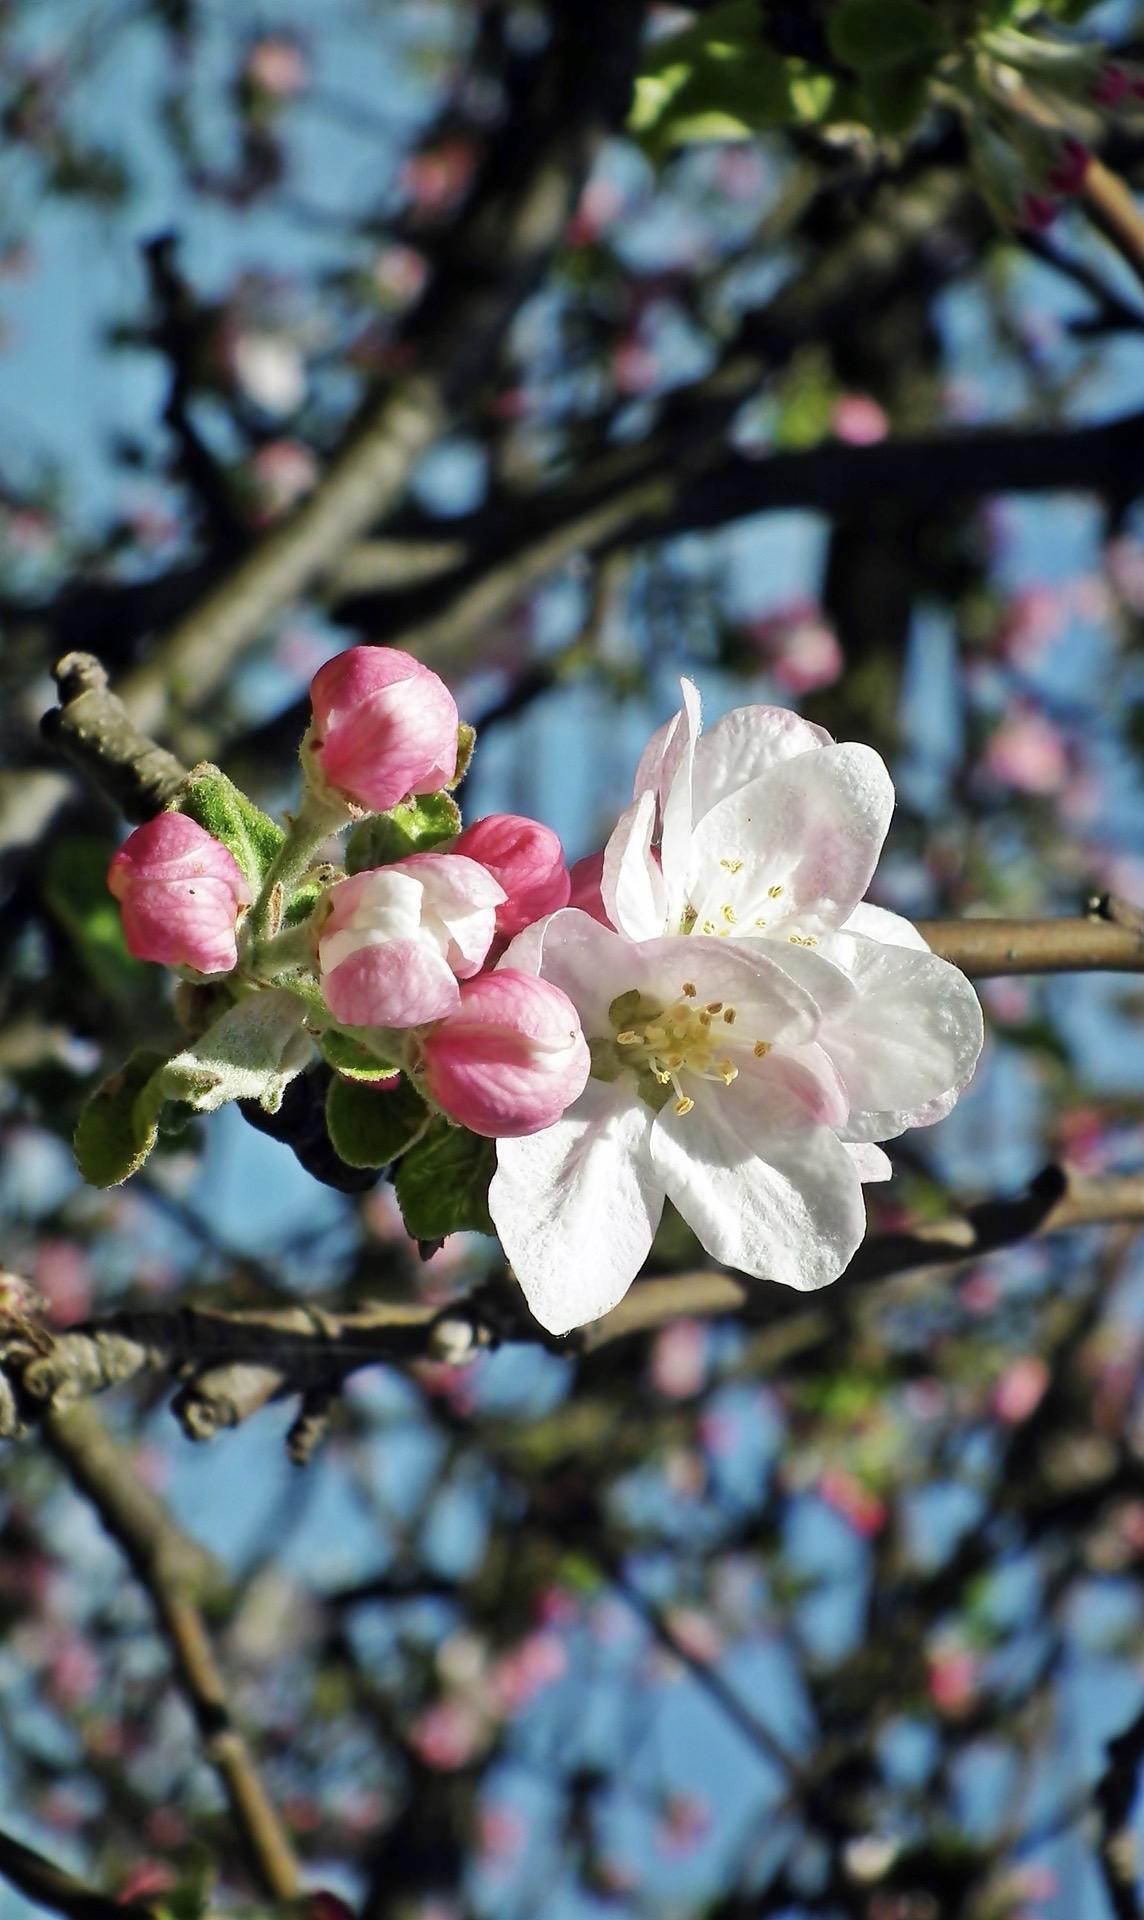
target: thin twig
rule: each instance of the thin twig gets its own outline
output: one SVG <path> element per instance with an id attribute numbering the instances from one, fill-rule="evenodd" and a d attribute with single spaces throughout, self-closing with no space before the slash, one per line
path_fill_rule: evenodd
<path id="1" fill-rule="evenodd" d="M 1084 971 L 1144 971 L 1144 935 L 1130 926 L 1095 916 L 1026 921 L 999 919 L 934 920 L 916 923 L 931 950 L 975 977 Z"/>
<path id="2" fill-rule="evenodd" d="M 155 1920 L 161 1911 L 159 1905 L 137 1900 L 121 1901 L 104 1894 L 60 1868 L 40 1854 L 7 1834 L 0 1832 L 0 1876 L 38 1908 L 44 1908 L 64 1916 L 69 1920 Z"/>
<path id="3" fill-rule="evenodd" d="M 234 1824 L 260 1890 L 274 1900 L 289 1901 L 298 1895 L 301 1874 L 290 1840 L 266 1791 L 245 1738 L 231 1714 L 226 1683 L 218 1667 L 182 1551 L 176 1555 L 172 1546 L 177 1530 L 154 1493 L 124 1484 L 134 1473 L 125 1455 L 110 1443 L 91 1408 L 48 1411 L 43 1425 L 51 1449 L 125 1554 L 137 1578 L 149 1594 L 171 1649 L 178 1681 L 192 1713 L 208 1760 L 215 1768 L 225 1790 Z"/>

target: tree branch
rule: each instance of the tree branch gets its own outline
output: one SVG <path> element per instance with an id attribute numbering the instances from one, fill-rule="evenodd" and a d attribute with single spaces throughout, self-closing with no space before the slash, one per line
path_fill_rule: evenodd
<path id="1" fill-rule="evenodd" d="M 197 1579 L 189 1573 L 189 1544 L 154 1494 L 137 1483 L 128 1457 L 107 1437 L 92 1408 L 49 1406 L 43 1425 L 49 1446 L 124 1553 L 132 1569 L 150 1597 L 172 1653 L 178 1682 L 193 1716 L 207 1758 L 217 1772 L 225 1790 L 234 1824 L 260 1890 L 274 1900 L 293 1900 L 300 1890 L 299 1868 L 290 1840 L 264 1787 L 243 1734 L 230 1714 L 227 1685 L 218 1667 L 196 1596 Z M 103 1913 L 89 1910 L 90 1920 L 107 1920 Z"/>
<path id="2" fill-rule="evenodd" d="M 468 1360 L 477 1349 L 504 1341 L 530 1341 L 586 1356 L 621 1339 L 645 1334 L 683 1316 L 712 1317 L 734 1314 L 780 1323 L 777 1358 L 783 1350 L 781 1323 L 794 1312 L 794 1298 L 726 1271 L 700 1270 L 639 1281 L 611 1313 L 563 1341 L 553 1341 L 533 1323 L 516 1291 L 494 1281 L 444 1308 L 380 1301 L 342 1312 L 304 1305 L 254 1310 L 197 1309 L 126 1311 L 58 1333 L 47 1347 L 16 1332 L 0 1352 L 13 1410 L 6 1431 L 11 1438 L 45 1409 L 61 1417 L 79 1401 L 142 1373 L 165 1373 L 182 1383 L 172 1408 L 190 1438 L 205 1439 L 244 1420 L 274 1398 L 301 1392 L 304 1406 L 290 1440 L 295 1459 L 304 1460 L 323 1429 L 327 1403 L 352 1372 L 371 1365 Z M 880 1281 L 899 1273 L 967 1262 L 1031 1238 L 1083 1226 L 1144 1222 L 1144 1176 L 1087 1177 L 1056 1165 L 1046 1168 L 1022 1195 L 978 1202 L 953 1219 L 866 1239 L 841 1279 L 853 1285 Z"/>
<path id="3" fill-rule="evenodd" d="M 933 951 L 974 977 L 1084 971 L 1144 971 L 1144 931 L 1111 916 L 1106 906 L 1098 906 L 1085 917 L 1038 921 L 990 920 L 918 921 L 918 929 Z"/>
<path id="4" fill-rule="evenodd" d="M 160 1905 L 142 1901 L 120 1901 L 102 1893 L 60 1868 L 32 1849 L 0 1831 L 0 1876 L 36 1906 L 65 1916 L 67 1920 L 158 1920 Z"/>
<path id="5" fill-rule="evenodd" d="M 642 0 L 589 0 L 575 8 L 556 10 L 551 40 L 520 113 L 511 119 L 472 204 L 461 217 L 446 260 L 406 333 L 417 359 L 414 371 L 367 405 L 318 486 L 287 522 L 269 532 L 152 651 L 119 689 L 128 712 L 143 727 L 161 726 L 171 702 L 201 703 L 220 685 L 241 653 L 261 637 L 276 614 L 321 581 L 343 553 L 400 501 L 417 460 L 462 412 L 490 371 L 512 315 L 539 280 L 557 246 L 598 146 L 623 117 L 629 99 L 644 8 Z"/>

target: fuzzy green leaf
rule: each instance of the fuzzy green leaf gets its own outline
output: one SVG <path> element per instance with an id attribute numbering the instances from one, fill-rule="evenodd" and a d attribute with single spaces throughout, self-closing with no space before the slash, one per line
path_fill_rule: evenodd
<path id="1" fill-rule="evenodd" d="M 382 1058 L 353 1038 L 336 1030 L 330 1030 L 321 1034 L 318 1041 L 319 1049 L 324 1058 L 338 1073 L 347 1079 L 364 1083 L 379 1084 L 393 1080 L 399 1070 L 396 1064 Z"/>
<path id="2" fill-rule="evenodd" d="M 437 1119 L 432 1122 L 422 1137 L 400 1160 L 394 1184 L 407 1231 L 415 1238 L 432 1241 L 458 1231 L 495 1232 L 488 1209 L 488 1188 L 496 1166 L 495 1143 Z"/>
<path id="3" fill-rule="evenodd" d="M 191 770 L 175 804 L 175 809 L 193 819 L 229 849 L 255 894 L 259 891 L 266 874 L 284 839 L 283 829 L 261 810 L 221 770 L 204 761 Z"/>
<path id="4" fill-rule="evenodd" d="M 102 1083 L 81 1111 L 74 1137 L 75 1156 L 80 1173 L 89 1184 L 103 1188 L 121 1184 L 143 1164 L 156 1142 L 160 1101 L 151 1091 L 157 1070 L 163 1068 L 163 1055 L 148 1050 L 134 1053 L 121 1070 Z"/>
<path id="5" fill-rule="evenodd" d="M 373 1086 L 334 1077 L 327 1092 L 326 1121 L 330 1139 L 340 1158 L 351 1167 L 384 1167 L 398 1158 L 424 1131 L 430 1119 L 429 1110 L 404 1075 L 394 1087 Z"/>
<path id="6" fill-rule="evenodd" d="M 279 1108 L 285 1088 L 312 1056 L 312 1041 L 302 1024 L 307 1010 L 301 998 L 284 989 L 267 989 L 236 1002 L 191 1046 L 169 1060 L 156 1077 L 164 1099 L 183 1102 L 195 1112 L 206 1113 L 237 1099 L 255 1100 L 270 1114 Z"/>

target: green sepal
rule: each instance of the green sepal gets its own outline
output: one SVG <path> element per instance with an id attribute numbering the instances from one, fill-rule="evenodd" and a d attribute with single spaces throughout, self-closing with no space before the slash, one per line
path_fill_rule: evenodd
<path id="1" fill-rule="evenodd" d="M 163 1055 L 143 1049 L 133 1054 L 121 1069 L 102 1083 L 81 1110 L 74 1136 L 75 1158 L 82 1177 L 92 1186 L 104 1188 L 121 1184 L 140 1168 L 156 1143 L 160 1100 L 152 1091 L 156 1072 L 164 1067 Z"/>
<path id="2" fill-rule="evenodd" d="M 319 1050 L 326 1061 L 337 1073 L 350 1080 L 377 1085 L 393 1080 L 400 1070 L 396 1063 L 384 1059 L 353 1038 L 335 1029 L 329 1029 L 318 1037 Z"/>
<path id="3" fill-rule="evenodd" d="M 865 76 L 875 71 L 934 62 L 947 50 L 947 40 L 940 18 L 920 0 L 847 0 L 830 14 L 826 30 L 833 57 Z"/>
<path id="4" fill-rule="evenodd" d="M 435 1241 L 458 1231 L 495 1232 L 488 1208 L 488 1190 L 496 1165 L 495 1143 L 435 1118 L 420 1139 L 399 1161 L 394 1184 L 406 1229 L 416 1240 Z"/>
<path id="5" fill-rule="evenodd" d="M 459 807 L 447 792 L 441 791 L 404 802 L 385 813 L 370 816 L 353 828 L 346 845 L 346 870 L 351 874 L 386 865 L 435 848 L 455 838 L 461 831 L 462 819 Z"/>
<path id="6" fill-rule="evenodd" d="M 193 819 L 229 849 L 255 894 L 259 891 L 285 836 L 282 828 L 260 809 L 220 769 L 204 761 L 192 769 L 175 802 L 174 809 Z"/>
<path id="7" fill-rule="evenodd" d="M 457 759 L 453 776 L 447 783 L 448 790 L 452 792 L 461 784 L 471 766 L 476 744 L 476 729 L 468 722 L 459 722 L 458 729 Z"/>
<path id="8" fill-rule="evenodd" d="M 190 1047 L 171 1058 L 154 1078 L 162 1099 L 182 1102 L 196 1112 L 206 1113 L 237 1099 L 256 1100 L 268 1114 L 277 1112 L 287 1085 L 312 1057 L 312 1039 L 303 1025 L 307 1009 L 301 998 L 285 989 L 272 988 L 250 995 L 235 1003 Z"/>
<path id="9" fill-rule="evenodd" d="M 335 1076 L 329 1087 L 326 1102 L 326 1122 L 330 1140 L 341 1159 L 352 1168 L 386 1167 L 412 1146 L 430 1123 L 430 1111 L 407 1079 L 402 1075 L 394 1087 L 371 1086 Z"/>

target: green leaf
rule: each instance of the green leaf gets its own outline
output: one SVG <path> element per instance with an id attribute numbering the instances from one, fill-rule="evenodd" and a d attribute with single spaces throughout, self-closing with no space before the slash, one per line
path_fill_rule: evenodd
<path id="1" fill-rule="evenodd" d="M 873 71 L 933 62 L 946 50 L 947 40 L 938 16 L 920 0 L 847 0 L 830 15 L 827 28 L 829 44 L 836 59 L 865 75 Z"/>
<path id="2" fill-rule="evenodd" d="M 366 1083 L 379 1084 L 393 1079 L 399 1070 L 397 1063 L 381 1056 L 350 1036 L 331 1028 L 318 1037 L 318 1046 L 323 1058 L 341 1075 L 348 1079 Z"/>
<path id="3" fill-rule="evenodd" d="M 175 804 L 175 809 L 193 819 L 229 849 L 255 893 L 259 891 L 266 874 L 284 839 L 283 829 L 264 813 L 218 768 L 204 761 L 191 770 Z"/>
<path id="4" fill-rule="evenodd" d="M 104 1082 L 93 1094 L 80 1113 L 74 1137 L 75 1156 L 80 1173 L 89 1184 L 103 1188 L 121 1184 L 141 1166 L 156 1143 L 158 1112 L 161 1102 L 150 1093 L 156 1071 L 163 1067 L 163 1055 L 146 1050 L 134 1053 L 121 1070 Z"/>
<path id="5" fill-rule="evenodd" d="M 441 791 L 402 803 L 385 813 L 371 816 L 359 823 L 350 834 L 346 849 L 346 869 L 351 874 L 398 861 L 417 853 L 429 851 L 455 838 L 461 830 L 462 820 L 460 809 L 448 793 Z"/>
<path id="6" fill-rule="evenodd" d="M 404 1075 L 394 1088 L 371 1086 L 336 1077 L 330 1083 L 326 1104 L 326 1122 L 330 1139 L 340 1158 L 351 1167 L 382 1167 L 390 1164 L 417 1140 L 430 1121 L 429 1110 Z"/>
<path id="7" fill-rule="evenodd" d="M 862 80 L 861 95 L 872 128 L 875 132 L 891 137 L 902 137 L 909 133 L 921 118 L 928 104 L 930 69 L 925 65 L 896 67 L 867 73 Z"/>
<path id="8" fill-rule="evenodd" d="M 126 947 L 118 904 L 107 890 L 107 873 L 111 849 L 101 840 L 80 837 L 62 840 L 49 851 L 42 885 L 46 905 L 77 947 L 86 968 L 101 989 L 121 1005 L 138 1005 L 141 996 L 151 996 L 154 991 L 153 970 L 131 956 Z"/>
<path id="9" fill-rule="evenodd" d="M 312 1041 L 303 1024 L 307 1009 L 302 999 L 287 990 L 274 988 L 254 993 L 234 1004 L 191 1046 L 170 1059 L 156 1077 L 163 1099 L 183 1102 L 195 1112 L 206 1113 L 237 1099 L 255 1100 L 269 1113 L 277 1112 L 287 1085 L 312 1056 Z"/>
<path id="10" fill-rule="evenodd" d="M 420 1140 L 400 1159 L 394 1184 L 407 1231 L 415 1238 L 433 1241 L 457 1231 L 474 1230 L 490 1234 L 494 1231 L 487 1203 L 488 1187 L 496 1166 L 495 1143 L 438 1119 L 433 1121 Z"/>

